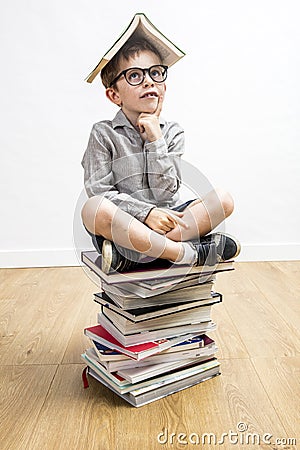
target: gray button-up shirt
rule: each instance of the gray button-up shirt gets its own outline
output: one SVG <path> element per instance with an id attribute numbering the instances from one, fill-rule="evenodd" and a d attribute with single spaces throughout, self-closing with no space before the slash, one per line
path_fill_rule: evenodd
<path id="1" fill-rule="evenodd" d="M 152 208 L 156 207 L 172 207 L 176 205 L 179 197 L 178 192 L 181 180 L 180 165 L 180 159 L 184 149 L 184 135 L 183 130 L 177 123 L 167 122 L 160 117 L 160 121 L 163 137 L 153 142 L 143 142 L 139 133 L 128 120 L 124 113 L 120 110 L 112 121 L 107 120 L 96 123 L 92 128 L 87 148 L 82 159 L 82 165 L 84 169 L 84 178 L 85 188 L 88 196 L 103 195 L 123 210 L 143 222 Z"/>

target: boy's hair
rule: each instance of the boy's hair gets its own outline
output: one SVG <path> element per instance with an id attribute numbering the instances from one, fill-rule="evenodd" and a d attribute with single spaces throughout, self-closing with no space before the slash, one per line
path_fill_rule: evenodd
<path id="1" fill-rule="evenodd" d="M 157 48 L 156 48 L 148 41 L 144 39 L 138 40 L 128 40 L 116 54 L 104 67 L 101 72 L 101 79 L 103 84 L 107 89 L 110 85 L 110 84 L 119 73 L 119 67 L 120 61 L 123 57 L 127 62 L 130 57 L 137 55 L 142 51 L 150 51 L 159 57 L 161 63 L 163 62 L 163 58 Z"/>

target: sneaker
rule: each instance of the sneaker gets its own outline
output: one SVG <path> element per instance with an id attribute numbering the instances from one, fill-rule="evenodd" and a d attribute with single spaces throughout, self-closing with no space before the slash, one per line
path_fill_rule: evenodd
<path id="1" fill-rule="evenodd" d="M 197 256 L 198 254 L 196 265 L 203 265 L 205 264 L 211 266 L 216 264 L 220 262 L 231 260 L 238 256 L 241 250 L 241 246 L 238 240 L 232 236 L 223 233 L 217 232 L 219 233 L 213 233 L 202 237 L 197 241 L 192 241 L 193 244 L 197 251 Z"/>
<path id="2" fill-rule="evenodd" d="M 104 273 L 109 273 L 112 269 L 119 272 L 128 271 L 134 269 L 138 265 L 141 254 L 132 250 L 127 249 L 123 247 L 118 246 L 117 248 L 114 242 L 108 240 L 104 240 L 102 244 L 102 249 L 101 268 Z"/>
<path id="3" fill-rule="evenodd" d="M 105 239 L 105 238 L 99 235 L 92 235 L 91 233 L 92 242 L 94 246 L 98 253 L 102 254 L 102 248 L 103 242 Z"/>

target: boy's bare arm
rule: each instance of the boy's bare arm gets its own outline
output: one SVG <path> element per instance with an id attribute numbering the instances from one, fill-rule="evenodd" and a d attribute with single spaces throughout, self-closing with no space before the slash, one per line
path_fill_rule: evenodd
<path id="1" fill-rule="evenodd" d="M 190 227 L 182 220 L 183 213 L 163 208 L 158 208 L 156 207 L 151 210 L 148 215 L 144 223 L 150 228 L 155 231 L 161 234 L 167 233 L 173 229 L 178 225 L 179 225 L 186 229 Z"/>
<path id="2" fill-rule="evenodd" d="M 184 228 L 189 228 L 181 218 L 183 214 L 178 212 L 156 207 L 150 211 L 144 223 L 155 231 L 161 234 L 167 233 L 173 229 L 178 225 L 180 225 Z M 161 138 L 162 136 L 159 119 L 163 104 L 163 96 L 161 95 L 158 99 L 156 110 L 152 113 L 141 113 L 138 119 L 137 123 L 141 136 L 144 141 L 153 142 Z"/>
<path id="3" fill-rule="evenodd" d="M 162 132 L 160 126 L 159 120 L 160 114 L 162 110 L 163 100 L 162 94 L 158 99 L 156 110 L 152 113 L 141 113 L 138 118 L 137 122 L 137 126 L 139 129 L 141 137 L 144 141 L 148 140 L 149 142 L 153 142 L 157 140 L 162 137 Z"/>

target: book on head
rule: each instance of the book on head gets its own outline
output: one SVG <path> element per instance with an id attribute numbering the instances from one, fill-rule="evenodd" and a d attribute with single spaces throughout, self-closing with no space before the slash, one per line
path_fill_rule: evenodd
<path id="1" fill-rule="evenodd" d="M 181 50 L 157 29 L 146 16 L 144 13 L 137 13 L 124 31 L 102 58 L 86 79 L 90 84 L 106 65 L 116 54 L 129 39 L 138 40 L 142 38 L 147 40 L 151 45 L 157 49 L 162 57 L 163 63 L 168 66 L 171 66 L 186 54 Z"/>

